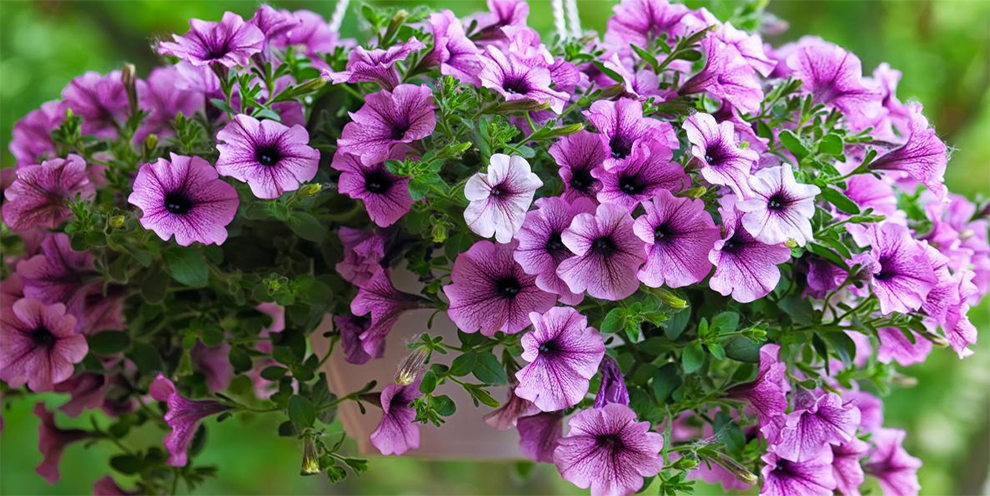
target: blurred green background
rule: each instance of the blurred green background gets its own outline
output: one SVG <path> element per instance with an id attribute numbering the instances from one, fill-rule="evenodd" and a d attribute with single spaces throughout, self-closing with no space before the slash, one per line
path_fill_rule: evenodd
<path id="1" fill-rule="evenodd" d="M 902 100 L 918 99 L 941 136 L 954 150 L 946 176 L 950 189 L 973 198 L 986 197 L 990 191 L 990 1 L 922 0 L 918 1 L 781 1 L 771 4 L 768 10 L 790 24 L 790 30 L 767 40 L 776 45 L 809 34 L 817 34 L 858 54 L 867 73 L 884 60 L 905 74 L 898 93 Z M 14 165 L 7 148 L 13 124 L 29 111 L 58 96 L 66 82 L 88 69 L 105 73 L 131 61 L 144 76 L 157 62 L 149 47 L 153 38 L 186 31 L 189 17 L 217 20 L 227 9 L 249 17 L 258 4 L 252 1 L 207 1 L 127 0 L 123 1 L 0 1 L 0 147 L 5 168 Z M 299 478 L 300 448 L 295 440 L 275 438 L 275 425 L 260 419 L 210 424 L 210 442 L 198 461 L 220 465 L 220 476 L 199 489 L 200 494 L 575 494 L 583 493 L 560 480 L 551 466 L 539 466 L 523 479 L 515 463 L 435 462 L 406 458 L 373 458 L 371 473 L 330 487 L 321 477 Z M 948 350 L 935 350 L 927 362 L 904 371 L 919 380 L 914 388 L 896 390 L 886 401 L 886 425 L 908 430 L 908 449 L 926 463 L 920 473 L 923 494 L 984 494 L 990 458 L 990 337 L 985 334 L 990 322 L 990 306 L 985 302 L 970 315 L 982 334 L 975 355 L 961 362 Z M 32 400 L 19 399 L 3 414 L 5 426 L 0 438 L 0 494 L 89 494 L 92 482 L 109 471 L 106 461 L 112 450 L 107 445 L 69 447 L 64 457 L 61 482 L 51 487 L 33 472 L 40 460 Z M 584 27 L 603 30 L 613 3 L 606 1 L 578 1 Z M 401 2 L 405 7 L 422 3 L 446 7 L 462 15 L 484 8 L 483 0 Z M 545 33 L 552 28 L 549 1 L 533 1 L 529 24 Z M 271 3 L 289 9 L 304 8 L 329 16 L 334 6 L 332 1 Z M 692 6 L 704 5 L 722 18 L 736 6 L 731 2 L 690 2 Z M 352 9 L 344 23 L 344 36 L 359 36 L 359 25 Z M 141 441 L 143 447 L 160 443 L 160 435 L 150 431 Z M 699 485 L 696 494 L 720 494 L 717 487 Z M 64 399 L 52 395 L 46 399 L 56 406 Z M 74 424 L 60 415 L 60 423 Z M 85 415 L 76 425 L 89 423 Z"/>

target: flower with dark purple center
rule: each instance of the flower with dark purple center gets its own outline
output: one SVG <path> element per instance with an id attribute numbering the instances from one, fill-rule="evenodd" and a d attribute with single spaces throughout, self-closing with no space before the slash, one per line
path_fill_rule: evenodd
<path id="1" fill-rule="evenodd" d="M 511 101 L 527 99 L 542 103 L 548 103 L 552 112 L 559 113 L 563 110 L 564 105 L 569 99 L 569 95 L 553 88 L 553 81 L 549 68 L 541 64 L 537 64 L 522 60 L 513 52 L 505 53 L 499 48 L 489 45 L 481 58 L 483 68 L 479 76 L 482 87 L 490 88 L 502 95 L 506 101 Z"/>
<path id="2" fill-rule="evenodd" d="M 771 451 L 761 457 L 765 464 L 762 469 L 763 481 L 759 496 L 833 496 L 836 484 L 832 469 L 832 458 L 830 450 L 825 450 L 818 457 L 801 462 L 796 462 L 785 459 Z"/>
<path id="3" fill-rule="evenodd" d="M 742 219 L 743 227 L 759 241 L 769 244 L 775 244 L 794 240 L 800 247 L 814 239 L 810 220 L 815 212 L 815 198 L 821 191 L 817 186 L 797 183 L 791 165 L 785 164 L 780 166 L 762 169 L 749 178 L 750 198 L 737 204 L 738 209 L 744 213 Z"/>
<path id="4" fill-rule="evenodd" d="M 358 156 L 338 151 L 334 157 L 330 167 L 341 172 L 338 182 L 339 192 L 364 203 L 365 209 L 373 222 L 380 227 L 390 226 L 403 217 L 411 208 L 413 201 L 408 188 L 409 178 L 396 176 L 386 169 L 384 162 L 372 165 L 365 165 Z M 400 157 L 393 154 L 393 158 Z"/>
<path id="5" fill-rule="evenodd" d="M 54 385 L 68 379 L 73 374 L 73 364 L 81 362 L 88 352 L 87 340 L 76 330 L 76 318 L 66 313 L 65 305 L 58 303 L 47 305 L 34 298 L 23 298 L 14 303 L 0 318 L 0 340 L 3 344 L 0 354 L 0 376 L 10 387 L 17 388 L 25 384 L 34 392 L 52 391 Z"/>
<path id="6" fill-rule="evenodd" d="M 771 292 L 780 280 L 780 272 L 776 265 L 786 262 L 791 257 L 791 251 L 783 244 L 768 245 L 757 240 L 742 227 L 742 213 L 738 210 L 733 196 L 723 196 L 720 211 L 722 217 L 724 234 L 721 240 L 716 241 L 714 247 L 709 254 L 709 260 L 715 267 L 715 271 L 708 283 L 711 288 L 724 296 L 731 295 L 734 300 L 743 303 L 748 303 L 764 297 Z"/>
<path id="7" fill-rule="evenodd" d="M 419 387 L 419 379 L 408 385 L 389 384 L 382 391 L 380 397 L 380 404 L 383 410 L 383 416 L 377 428 L 370 436 L 371 443 L 384 455 L 401 455 L 411 449 L 419 448 L 420 438 L 419 426 L 414 422 L 416 412 L 411 405 L 412 401 L 422 396 Z"/>
<path id="8" fill-rule="evenodd" d="M 65 159 L 59 158 L 48 160 L 39 165 L 23 165 L 17 169 L 15 181 L 4 191 L 5 200 L 2 207 L 3 220 L 15 231 L 22 231 L 37 227 L 55 229 L 72 214 L 68 203 L 77 199 L 92 200 L 95 196 L 95 188 L 88 178 L 86 164 L 81 156 L 70 154 Z"/>
<path id="9" fill-rule="evenodd" d="M 190 30 L 183 36 L 173 35 L 173 42 L 162 41 L 158 46 L 158 53 L 177 57 L 196 66 L 221 65 L 229 68 L 248 65 L 250 56 L 262 51 L 266 36 L 258 27 L 251 23 L 246 23 L 241 16 L 227 11 L 219 23 L 194 19 L 190 20 Z"/>
<path id="10" fill-rule="evenodd" d="M 857 256 L 866 263 L 872 275 L 870 286 L 880 302 L 881 312 L 886 315 L 893 312 L 906 313 L 919 309 L 924 303 L 929 293 L 938 282 L 936 275 L 921 243 L 912 238 L 907 227 L 890 222 L 872 226 L 867 238 L 872 250 L 867 254 Z"/>
<path id="11" fill-rule="evenodd" d="M 679 143 L 670 123 L 643 116 L 642 103 L 634 99 L 622 98 L 616 101 L 599 100 L 593 103 L 585 114 L 598 130 L 599 138 L 607 151 L 603 166 L 608 171 L 619 165 L 633 152 L 633 148 L 652 140 L 671 150 L 679 148 Z"/>
<path id="12" fill-rule="evenodd" d="M 671 161 L 672 151 L 655 141 L 648 141 L 639 146 L 620 164 L 609 170 L 597 169 L 592 171 L 593 176 L 602 182 L 602 189 L 596 194 L 599 202 L 621 205 L 632 211 L 642 202 L 648 201 L 661 191 L 679 191 L 691 182 L 680 165 Z"/>
<path id="13" fill-rule="evenodd" d="M 381 163 L 388 159 L 396 147 L 424 138 L 432 133 L 436 124 L 436 118 L 432 90 L 426 85 L 401 84 L 391 91 L 383 90 L 366 96 L 364 105 L 356 112 L 349 113 L 351 121 L 344 126 L 341 137 L 338 141 L 338 153 L 349 153 L 359 157 L 362 163 L 369 166 Z"/>
<path id="14" fill-rule="evenodd" d="M 833 393 L 825 393 L 817 396 L 812 392 L 798 389 L 793 411 L 783 417 L 775 417 L 773 422 L 765 423 L 761 431 L 766 437 L 771 450 L 782 458 L 797 462 L 803 462 L 816 459 L 825 454 L 831 455 L 829 445 L 837 445 L 848 442 L 854 438 L 861 419 L 861 412 L 850 402 L 843 402 L 842 398 Z"/>
<path id="15" fill-rule="evenodd" d="M 706 258 L 720 236 L 720 231 L 704 208 L 704 202 L 696 199 L 674 197 L 669 191 L 659 190 L 651 201 L 643 203 L 645 213 L 635 220 L 633 229 L 637 237 L 646 244 L 646 263 L 638 273 L 639 280 L 651 287 L 665 286 L 676 288 L 700 282 L 711 271 L 711 262 Z"/>
<path id="16" fill-rule="evenodd" d="M 487 173 L 477 173 L 467 180 L 464 189 L 465 196 L 470 202 L 463 215 L 469 228 L 478 235 L 488 238 L 494 236 L 499 243 L 508 243 L 522 226 L 536 191 L 543 183 L 537 175 L 531 171 L 529 163 L 521 156 L 514 155 L 494 154 L 491 158 Z"/>
<path id="17" fill-rule="evenodd" d="M 634 234 L 632 217 L 626 208 L 615 204 L 603 204 L 598 206 L 595 213 L 582 213 L 575 216 L 571 224 L 562 235 L 563 244 L 575 255 L 559 263 L 557 273 L 573 293 L 587 292 L 592 297 L 610 300 L 620 300 L 633 294 L 640 286 L 635 274 L 645 261 L 644 243 Z"/>
<path id="18" fill-rule="evenodd" d="M 700 163 L 702 177 L 711 184 L 727 186 L 741 199 L 750 196 L 748 179 L 759 158 L 759 154 L 751 149 L 738 147 L 733 124 L 727 120 L 717 124 L 714 117 L 708 114 L 698 113 L 687 118 L 683 125 L 691 146 L 690 152 L 694 159 Z"/>
<path id="19" fill-rule="evenodd" d="M 299 185 L 314 178 L 318 169 L 320 152 L 308 145 L 309 135 L 303 126 L 295 125 L 290 128 L 278 122 L 270 120 L 260 121 L 245 114 L 239 114 L 226 126 L 217 133 L 219 158 L 215 167 L 218 173 L 247 183 L 256 197 L 266 199 L 279 198 L 284 192 L 297 190 Z"/>

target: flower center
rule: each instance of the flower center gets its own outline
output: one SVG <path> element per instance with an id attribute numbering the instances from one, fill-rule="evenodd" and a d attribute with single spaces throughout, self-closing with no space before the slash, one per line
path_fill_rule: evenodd
<path id="1" fill-rule="evenodd" d="M 391 133 L 391 139 L 396 140 L 400 140 L 404 138 L 405 134 L 409 129 L 410 127 L 409 123 L 402 123 L 398 122 L 392 124 Z"/>
<path id="2" fill-rule="evenodd" d="M 521 290 L 521 286 L 518 280 L 514 277 L 509 276 L 496 281 L 496 290 L 499 295 L 508 298 L 514 298 Z"/>
<path id="3" fill-rule="evenodd" d="M 572 169 L 572 177 L 569 183 L 571 187 L 580 192 L 588 192 L 594 181 L 594 179 L 589 169 Z"/>
<path id="4" fill-rule="evenodd" d="M 171 192 L 166 194 L 164 200 L 164 206 L 170 213 L 178 215 L 186 214 L 192 209 L 193 205 L 192 201 L 182 192 Z"/>
<path id="5" fill-rule="evenodd" d="M 365 189 L 369 192 L 375 194 L 383 194 L 388 192 L 393 182 L 391 177 L 389 177 L 382 169 L 373 169 L 365 172 L 364 176 L 365 184 Z"/>
<path id="6" fill-rule="evenodd" d="M 503 185 L 499 184 L 493 186 L 490 191 L 490 196 L 498 198 L 505 196 L 509 193 Z"/>
<path id="7" fill-rule="evenodd" d="M 567 250 L 561 240 L 561 233 L 553 232 L 549 237 L 545 245 L 547 252 L 551 254 L 558 254 Z"/>
<path id="8" fill-rule="evenodd" d="M 618 249 L 613 239 L 609 237 L 601 237 L 594 240 L 591 245 L 591 250 L 596 254 L 606 256 L 613 254 Z"/>
<path id="9" fill-rule="evenodd" d="M 767 205 L 768 209 L 778 211 L 783 210 L 784 205 L 787 203 L 787 199 L 779 192 L 769 197 Z"/>
<path id="10" fill-rule="evenodd" d="M 277 164 L 282 157 L 279 148 L 273 145 L 268 145 L 257 148 L 256 152 L 256 158 L 257 162 L 264 166 L 273 166 Z"/>
<path id="11" fill-rule="evenodd" d="M 624 449 L 624 444 L 622 441 L 621 437 L 615 434 L 609 434 L 605 435 L 601 435 L 597 437 L 597 441 L 600 447 L 607 449 L 614 453 Z"/>
<path id="12" fill-rule="evenodd" d="M 737 236 L 739 235 L 735 235 L 724 242 L 721 252 L 722 251 L 728 253 L 737 253 L 741 249 L 745 242 Z"/>
<path id="13" fill-rule="evenodd" d="M 707 147 L 705 151 L 704 161 L 710 166 L 719 166 L 721 161 L 725 158 L 724 153 L 721 144 L 714 144 Z"/>
<path id="14" fill-rule="evenodd" d="M 896 276 L 896 271 L 892 269 L 891 264 L 892 266 L 890 257 L 882 257 L 879 261 L 880 267 L 880 271 L 874 275 L 875 279 L 881 280 L 885 280 L 890 279 Z"/>
<path id="15" fill-rule="evenodd" d="M 545 355 L 552 354 L 558 350 L 557 343 L 553 340 L 539 344 L 538 350 L 541 355 Z"/>
<path id="16" fill-rule="evenodd" d="M 514 94 L 527 94 L 531 91 L 529 85 L 525 78 L 520 76 L 512 76 L 506 78 L 503 82 L 503 88 L 507 93 Z"/>
<path id="17" fill-rule="evenodd" d="M 220 59 L 227 55 L 230 51 L 229 45 L 229 39 L 225 39 L 222 43 L 218 45 L 214 44 L 210 44 L 208 52 L 206 58 L 209 60 L 215 60 Z"/>
<path id="18" fill-rule="evenodd" d="M 39 327 L 32 332 L 30 337 L 33 343 L 38 347 L 46 349 L 51 349 L 55 344 L 57 340 L 55 336 L 47 329 L 43 327 Z"/>
<path id="19" fill-rule="evenodd" d="M 618 182 L 619 188 L 628 195 L 636 195 L 641 193 L 645 188 L 645 186 L 638 175 L 633 175 L 629 176 L 621 176 Z"/>
<path id="20" fill-rule="evenodd" d="M 632 144 L 627 140 L 617 135 L 611 138 L 609 142 L 612 157 L 616 159 L 622 159 L 630 155 Z"/>
<path id="21" fill-rule="evenodd" d="M 673 235 L 674 233 L 669 224 L 665 223 L 661 223 L 654 228 L 654 234 L 656 240 L 662 240 L 669 237 Z"/>

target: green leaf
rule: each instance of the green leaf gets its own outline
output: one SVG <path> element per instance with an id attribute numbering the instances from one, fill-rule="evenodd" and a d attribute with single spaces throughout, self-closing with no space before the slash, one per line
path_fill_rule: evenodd
<path id="1" fill-rule="evenodd" d="M 456 411 L 456 404 L 447 395 L 433 396 L 432 403 L 435 411 L 440 415 L 446 417 L 453 415 Z"/>
<path id="2" fill-rule="evenodd" d="M 449 373 L 451 375 L 457 377 L 465 376 L 471 373 L 475 366 L 477 359 L 477 353 L 472 350 L 459 356 L 453 360 Z"/>
<path id="3" fill-rule="evenodd" d="M 718 360 L 724 360 L 726 357 L 726 353 L 725 349 L 721 344 L 717 343 L 711 343 L 706 345 L 707 348 L 710 354 Z"/>
<path id="4" fill-rule="evenodd" d="M 87 337 L 87 342 L 90 352 L 100 355 L 113 355 L 125 351 L 130 346 L 131 342 L 130 336 L 125 331 L 102 331 Z"/>
<path id="5" fill-rule="evenodd" d="M 126 454 L 121 454 L 112 457 L 110 460 L 110 465 L 116 470 L 122 474 L 127 475 L 131 475 L 136 474 L 144 468 L 144 461 L 140 458 L 134 455 Z"/>
<path id="6" fill-rule="evenodd" d="M 860 207 L 851 199 L 843 193 L 831 187 L 824 187 L 821 193 L 824 198 L 842 212 L 853 215 L 860 214 Z"/>
<path id="7" fill-rule="evenodd" d="M 170 248 L 164 252 L 163 257 L 168 273 L 177 281 L 184 285 L 196 288 L 203 287 L 207 285 L 209 277 L 209 268 L 202 251 L 192 248 Z"/>
<path id="8" fill-rule="evenodd" d="M 600 327 L 600 331 L 606 333 L 614 333 L 618 332 L 624 328 L 625 320 L 625 309 L 620 307 L 610 310 L 602 322 Z"/>
<path id="9" fill-rule="evenodd" d="M 737 423 L 724 411 L 719 411 L 715 418 L 714 427 L 716 438 L 722 442 L 730 453 L 740 453 L 745 446 L 745 437 Z"/>
<path id="10" fill-rule="evenodd" d="M 424 374 L 421 380 L 419 389 L 421 393 L 425 394 L 429 394 L 433 392 L 437 385 L 437 377 L 433 370 L 429 369 Z"/>
<path id="11" fill-rule="evenodd" d="M 738 327 L 740 317 L 738 313 L 732 312 L 723 312 L 713 317 L 711 325 L 718 330 L 719 334 L 726 334 L 734 332 Z"/>
<path id="12" fill-rule="evenodd" d="M 684 349 L 681 359 L 684 372 L 688 374 L 692 373 L 700 369 L 703 364 L 705 356 L 700 342 L 695 341 Z"/>
<path id="13" fill-rule="evenodd" d="M 310 214 L 302 212 L 295 212 L 288 217 L 288 224 L 293 233 L 306 240 L 316 243 L 321 243 L 326 237 L 328 230 L 327 226 L 323 225 L 317 218 Z"/>
<path id="14" fill-rule="evenodd" d="M 728 341 L 725 347 L 726 356 L 730 359 L 746 363 L 759 363 L 760 359 L 759 352 L 761 345 L 753 340 L 744 337 L 738 336 Z"/>
<path id="15" fill-rule="evenodd" d="M 480 403 L 492 408 L 499 408 L 499 402 L 492 397 L 489 392 L 480 386 L 472 384 L 465 384 L 464 388 L 470 395 L 477 406 Z"/>
<path id="16" fill-rule="evenodd" d="M 842 138 L 835 134 L 830 133 L 821 138 L 818 144 L 818 150 L 823 153 L 837 157 L 843 155 L 844 149 L 844 144 Z"/>
<path id="17" fill-rule="evenodd" d="M 133 343 L 131 349 L 124 355 L 131 360 L 137 367 L 140 372 L 145 375 L 152 375 L 156 372 L 164 370 L 164 366 L 158 349 L 151 345 L 143 342 L 138 341 Z"/>
<path id="18" fill-rule="evenodd" d="M 230 351 L 229 360 L 234 369 L 235 373 L 241 373 L 250 370 L 252 367 L 252 361 L 248 352 L 242 346 L 233 346 Z"/>
<path id="19" fill-rule="evenodd" d="M 165 272 L 158 268 L 150 271 L 141 283 L 141 294 L 146 303 L 153 305 L 157 304 L 163 301 L 167 293 L 167 289 L 169 282 L 169 277 Z"/>
<path id="20" fill-rule="evenodd" d="M 474 376 L 483 383 L 491 385 L 502 385 L 507 383 L 508 379 L 504 368 L 492 352 L 483 352 L 478 355 L 476 363 L 472 371 Z"/>
<path id="21" fill-rule="evenodd" d="M 789 130 L 782 130 L 778 136 L 781 142 L 799 161 L 808 156 L 811 153 L 798 136 Z"/>
<path id="22" fill-rule="evenodd" d="M 810 300 L 799 295 L 792 295 L 780 300 L 777 305 L 798 324 L 809 325 L 813 323 L 814 313 Z"/>
<path id="23" fill-rule="evenodd" d="M 309 400 L 299 395 L 294 395 L 289 399 L 288 412 L 289 418 L 297 432 L 300 432 L 307 428 L 311 428 L 315 422 L 316 416 L 315 408 Z"/>
<path id="24" fill-rule="evenodd" d="M 830 345 L 838 357 L 847 367 L 852 364 L 856 357 L 856 347 L 854 341 L 844 332 L 826 332 L 821 334 Z"/>
<path id="25" fill-rule="evenodd" d="M 652 387 L 654 392 L 654 396 L 659 404 L 665 403 L 672 393 L 683 383 L 676 365 L 672 363 L 668 363 L 658 369 L 653 377 Z"/>
<path id="26" fill-rule="evenodd" d="M 630 44 L 630 46 L 635 53 L 642 59 L 646 62 L 656 71 L 659 65 L 658 61 L 654 55 L 648 51 L 634 44 Z"/>
<path id="27" fill-rule="evenodd" d="M 666 337 L 672 340 L 678 339 L 681 335 L 686 330 L 691 318 L 692 311 L 690 307 L 670 315 L 669 319 L 665 322 L 664 329 L 664 333 Z"/>

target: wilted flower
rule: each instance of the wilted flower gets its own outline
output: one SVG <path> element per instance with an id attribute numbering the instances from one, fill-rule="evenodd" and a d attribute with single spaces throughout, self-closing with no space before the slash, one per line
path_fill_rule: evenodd
<path id="1" fill-rule="evenodd" d="M 624 378 L 618 363 L 615 359 L 608 355 L 604 355 L 599 367 L 599 373 L 601 377 L 601 382 L 599 390 L 595 397 L 594 404 L 594 408 L 603 408 L 606 404 L 615 403 L 628 405 L 630 400 L 628 390 L 625 385 Z"/>
<path id="2" fill-rule="evenodd" d="M 37 402 L 33 411 L 40 421 L 38 429 L 39 442 L 38 446 L 43 458 L 41 464 L 36 468 L 36 472 L 47 480 L 48 484 L 55 484 L 60 478 L 59 467 L 60 459 L 67 445 L 94 437 L 92 433 L 77 429 L 61 429 L 56 425 L 54 415 L 46 409 L 44 402 Z"/>
<path id="3" fill-rule="evenodd" d="M 150 395 L 156 400 L 167 403 L 168 411 L 164 414 L 164 419 L 171 429 L 170 433 L 164 438 L 164 444 L 170 453 L 168 464 L 177 467 L 184 467 L 187 463 L 187 450 L 199 426 L 201 420 L 213 415 L 229 410 L 228 406 L 212 400 L 204 400 L 196 401 L 188 399 L 178 393 L 172 381 L 159 374 L 149 388 Z"/>
<path id="4" fill-rule="evenodd" d="M 683 95 L 699 93 L 703 92 L 745 112 L 754 113 L 758 112 L 764 96 L 756 73 L 747 61 L 734 46 L 725 43 L 714 34 L 710 34 L 701 41 L 701 47 L 706 56 L 706 65 L 701 71 L 686 81 L 678 91 Z"/>
<path id="5" fill-rule="evenodd" d="M 48 160 L 39 165 L 23 165 L 17 169 L 17 177 L 4 192 L 5 201 L 2 207 L 3 220 L 14 230 L 21 231 L 37 227 L 55 229 L 72 214 L 68 203 L 78 198 L 82 200 L 92 200 L 95 196 L 95 188 L 88 178 L 86 164 L 81 156 L 70 154 L 65 159 L 59 158 Z"/>
<path id="6" fill-rule="evenodd" d="M 383 269 L 373 275 L 370 279 L 360 286 L 357 294 L 352 301 L 350 307 L 352 313 L 357 316 L 371 315 L 371 323 L 367 330 L 360 335 L 361 346 L 368 355 L 378 358 L 384 355 L 385 340 L 396 320 L 406 311 L 416 308 L 420 305 L 422 298 L 418 296 L 398 291 L 391 282 L 391 270 Z"/>
<path id="7" fill-rule="evenodd" d="M 910 107 L 910 113 L 906 139 L 903 144 L 886 153 L 881 155 L 868 165 L 871 170 L 890 171 L 899 171 L 907 174 L 913 179 L 923 184 L 939 199 L 945 198 L 944 174 L 947 166 L 947 147 L 938 137 L 934 130 L 930 128 L 919 104 Z"/>
<path id="8" fill-rule="evenodd" d="M 733 387 L 728 392 L 730 397 L 746 400 L 761 422 L 766 422 L 776 416 L 784 414 L 787 408 L 787 401 L 786 394 L 789 388 L 786 379 L 786 365 L 779 360 L 780 345 L 767 343 L 760 348 L 759 368 L 756 378 L 751 382 Z"/>

